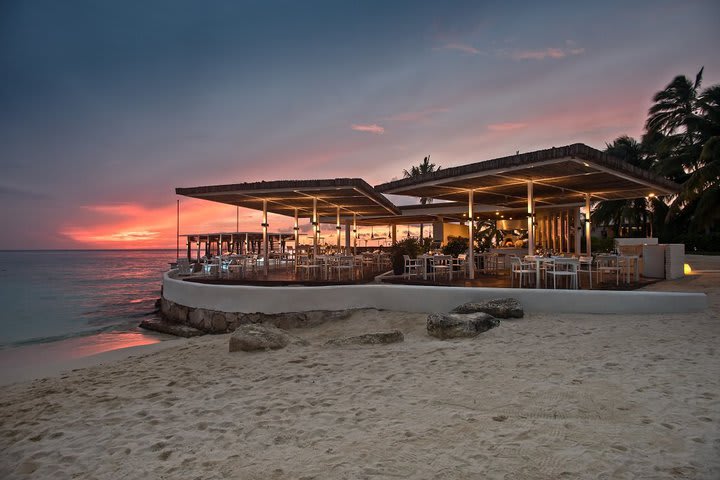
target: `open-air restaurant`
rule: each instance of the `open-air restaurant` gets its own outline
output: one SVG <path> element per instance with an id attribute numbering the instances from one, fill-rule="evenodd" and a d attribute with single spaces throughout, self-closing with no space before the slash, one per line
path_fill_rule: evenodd
<path id="1" fill-rule="evenodd" d="M 680 189 L 675 183 L 581 144 L 510 156 L 436 171 L 431 173 L 372 186 L 360 178 L 267 181 L 175 189 L 179 195 L 260 211 L 263 219 L 257 232 L 182 233 L 178 242 L 186 245 L 186 255 L 178 255 L 177 276 L 185 281 L 227 284 L 298 284 L 307 285 L 381 282 L 406 284 L 565 289 L 633 289 L 658 279 L 682 276 L 684 250 L 682 245 L 661 245 L 652 237 L 616 239 L 610 252 L 592 252 L 592 202 L 672 195 Z M 294 220 L 292 231 L 271 231 L 267 213 L 288 216 Z M 432 203 L 396 206 L 386 195 L 433 199 Z M 410 236 L 409 225 L 433 226 L 427 238 Z M 358 234 L 361 227 L 388 233 L 371 236 L 372 246 Z"/>

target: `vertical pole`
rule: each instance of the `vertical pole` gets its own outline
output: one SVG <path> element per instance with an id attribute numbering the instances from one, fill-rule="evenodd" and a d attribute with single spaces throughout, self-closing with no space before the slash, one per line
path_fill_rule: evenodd
<path id="1" fill-rule="evenodd" d="M 471 188 L 468 192 L 468 217 L 469 221 L 468 225 L 469 241 L 468 271 L 468 278 L 472 280 L 475 275 L 474 245 L 473 236 L 474 238 L 473 225 L 473 216 L 474 192 Z"/>
<path id="2" fill-rule="evenodd" d="M 353 213 L 353 254 L 357 256 L 357 236 L 358 238 L 357 230 L 356 217 L 356 213 Z"/>
<path id="3" fill-rule="evenodd" d="M 535 218 L 534 209 L 534 201 L 533 182 L 528 180 L 527 187 L 527 201 L 528 223 L 528 255 L 534 255 L 535 251 L 535 241 L 534 234 L 535 236 L 534 222 Z"/>
<path id="4" fill-rule="evenodd" d="M 263 243 L 263 263 L 264 273 L 267 278 L 269 271 L 269 263 L 268 240 L 268 228 L 267 205 L 267 200 L 263 199 L 263 221 L 262 225 Z"/>
<path id="5" fill-rule="evenodd" d="M 179 233 L 180 211 L 180 202 L 178 198 L 177 203 L 177 208 L 176 229 L 176 258 L 179 258 Z"/>
<path id="6" fill-rule="evenodd" d="M 395 224 L 393 224 L 391 228 L 391 240 L 392 244 L 395 244 L 397 241 L 397 225 Z"/>
<path id="7" fill-rule="evenodd" d="M 345 222 L 345 255 L 350 255 L 351 253 L 351 224 L 349 220 Z"/>
<path id="8" fill-rule="evenodd" d="M 570 243 L 570 210 L 565 210 L 565 233 L 566 247 L 566 251 L 568 254 L 571 250 Z"/>
<path id="9" fill-rule="evenodd" d="M 341 242 L 341 236 L 340 215 L 340 207 L 336 207 L 336 244 L 338 252 L 340 250 Z"/>
<path id="10" fill-rule="evenodd" d="M 317 198 L 313 197 L 313 211 L 312 215 L 313 233 L 313 256 L 316 257 L 318 252 L 318 228 L 319 226 L 317 214 Z"/>
<path id="11" fill-rule="evenodd" d="M 579 256 L 581 253 L 581 234 L 582 228 L 580 225 L 580 207 L 573 207 L 574 219 L 574 253 Z"/>
<path id="12" fill-rule="evenodd" d="M 586 222 L 585 226 L 586 244 L 586 253 L 588 257 L 592 254 L 591 249 L 591 228 L 590 213 L 591 215 L 590 205 L 591 195 L 588 193 L 586 193 L 585 196 L 586 203 L 585 208 Z"/>
<path id="13" fill-rule="evenodd" d="M 243 250 L 243 254 L 248 254 L 249 248 L 249 236 L 247 232 L 245 234 L 245 241 Z"/>
<path id="14" fill-rule="evenodd" d="M 299 233 L 298 214 L 298 210 L 299 209 L 295 208 L 294 213 L 294 254 L 297 262 L 298 249 L 299 241 Z"/>

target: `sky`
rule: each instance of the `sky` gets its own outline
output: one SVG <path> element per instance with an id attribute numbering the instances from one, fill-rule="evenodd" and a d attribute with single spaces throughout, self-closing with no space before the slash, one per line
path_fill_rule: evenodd
<path id="1" fill-rule="evenodd" d="M 0 11 L 0 249 L 161 248 L 176 245 L 176 200 L 180 198 L 180 233 L 236 230 L 236 207 L 178 197 L 174 188 L 266 180 L 359 177 L 374 185 L 395 179 L 429 154 L 433 163 L 448 167 L 524 152 L 581 142 L 600 150 L 622 133 L 639 138 L 653 96 L 679 74 L 692 78 L 704 66 L 704 87 L 720 83 L 719 2 L 713 0 L 568 2 L 502 1 L 235 1 L 143 0 L 105 1 L 3 0 Z M 260 231 L 260 213 L 240 209 L 240 230 Z M 291 232 L 291 219 L 271 215 L 270 230 Z"/>

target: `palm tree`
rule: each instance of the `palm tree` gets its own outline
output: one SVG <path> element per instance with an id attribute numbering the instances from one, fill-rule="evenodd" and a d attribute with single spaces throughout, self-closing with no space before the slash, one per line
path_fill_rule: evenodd
<path id="1" fill-rule="evenodd" d="M 412 166 L 409 171 L 405 169 L 403 171 L 404 178 L 415 178 L 432 173 L 441 169 L 441 167 L 430 162 L 430 154 L 424 158 L 422 163 L 417 166 Z M 422 197 L 419 202 L 424 205 L 432 202 L 432 198 L 426 197 Z M 422 240 L 423 236 L 424 224 L 420 223 L 420 237 Z"/>
<path id="2" fill-rule="evenodd" d="M 639 199 L 602 201 L 596 206 L 591 215 L 593 223 L 609 225 L 613 225 L 614 233 L 618 237 L 620 225 L 626 224 L 645 227 L 647 235 L 647 226 L 651 224 L 654 219 L 652 214 L 655 204 L 660 201 L 656 197 Z M 644 150 L 643 146 L 633 138 L 624 135 L 617 138 L 611 143 L 606 145 L 605 152 L 630 164 L 643 169 L 648 170 L 653 167 L 654 157 Z"/>
<path id="3" fill-rule="evenodd" d="M 642 145 L 656 155 L 658 172 L 682 184 L 682 190 L 672 201 L 666 215 L 665 222 L 684 223 L 675 227 L 675 231 L 684 231 L 690 228 L 708 232 L 712 224 L 718 220 L 715 206 L 720 194 L 720 85 L 715 85 L 701 91 L 703 67 L 692 81 L 684 76 L 678 76 L 664 89 L 654 96 L 654 104 L 650 109 Z"/>

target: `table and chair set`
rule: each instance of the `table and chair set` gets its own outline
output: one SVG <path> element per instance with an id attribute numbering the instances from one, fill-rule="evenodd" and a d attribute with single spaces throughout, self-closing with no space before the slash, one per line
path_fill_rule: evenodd
<path id="1" fill-rule="evenodd" d="M 536 288 L 564 288 L 579 289 L 582 277 L 587 280 L 587 288 L 592 288 L 594 275 L 597 286 L 614 277 L 616 286 L 619 286 L 621 278 L 625 283 L 639 282 L 640 261 L 639 256 L 632 255 L 598 254 L 594 256 L 567 257 L 527 256 L 522 258 L 514 256 L 510 258 L 511 266 L 511 287 L 515 286 L 516 278 L 519 287 L 532 286 Z"/>

